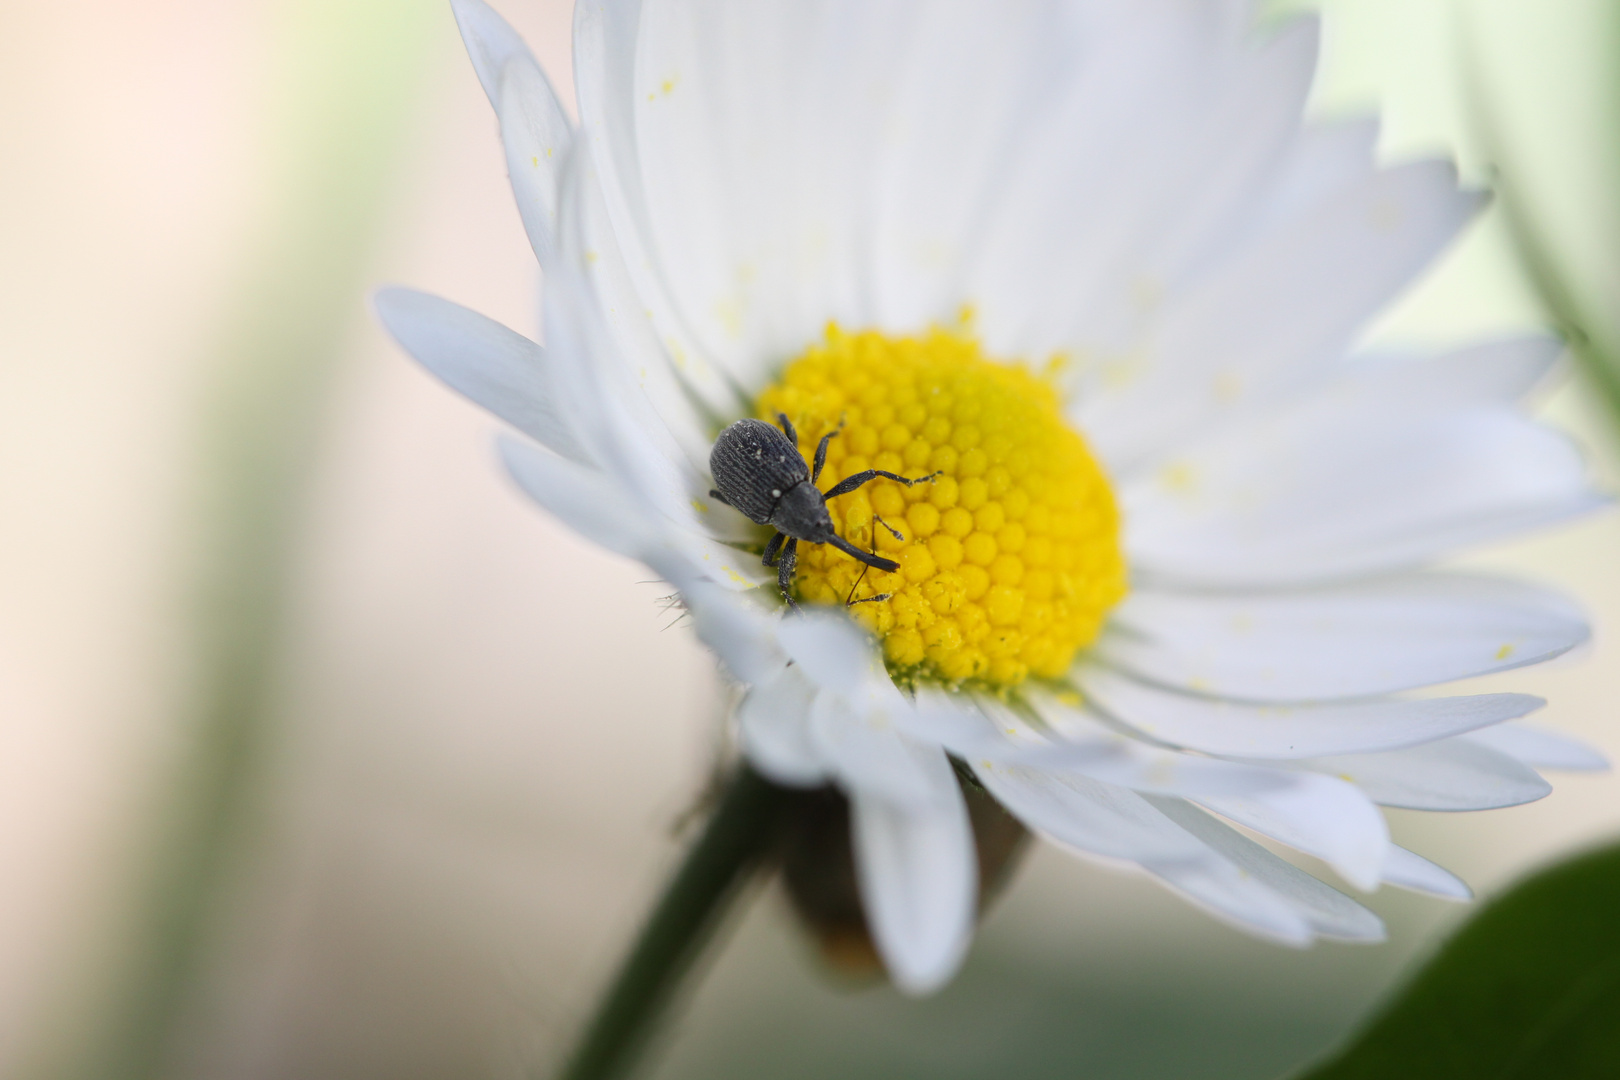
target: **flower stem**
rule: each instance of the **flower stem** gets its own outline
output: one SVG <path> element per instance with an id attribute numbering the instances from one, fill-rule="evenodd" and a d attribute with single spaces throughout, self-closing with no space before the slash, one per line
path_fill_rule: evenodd
<path id="1" fill-rule="evenodd" d="M 707 823 L 664 892 L 597 1009 L 559 1080 L 606 1080 L 626 1075 L 668 1005 L 734 896 L 769 851 L 778 818 L 789 794 L 744 764 L 734 772 Z"/>

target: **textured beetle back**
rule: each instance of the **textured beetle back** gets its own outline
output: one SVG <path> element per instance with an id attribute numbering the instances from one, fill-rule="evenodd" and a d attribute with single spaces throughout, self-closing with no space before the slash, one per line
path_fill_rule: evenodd
<path id="1" fill-rule="evenodd" d="M 721 432 L 711 451 L 710 467 L 716 486 L 727 502 L 755 522 L 767 523 L 783 493 L 809 478 L 808 467 L 797 447 L 777 428 L 758 419 L 738 420 Z"/>

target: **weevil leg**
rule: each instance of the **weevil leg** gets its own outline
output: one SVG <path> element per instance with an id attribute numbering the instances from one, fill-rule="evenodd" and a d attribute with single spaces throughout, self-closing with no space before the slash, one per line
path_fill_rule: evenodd
<path id="1" fill-rule="evenodd" d="M 840 433 L 845 425 L 845 418 L 841 416 L 839 423 L 835 429 L 823 436 L 818 445 L 814 458 L 814 465 L 811 478 L 813 483 L 819 480 L 819 476 L 824 467 L 829 443 L 831 439 Z"/>
<path id="2" fill-rule="evenodd" d="M 853 595 L 865 579 L 873 563 L 865 562 L 861 572 L 846 597 L 846 607 L 859 603 L 883 601 L 892 598 L 893 593 L 884 593 L 878 594 L 858 600 L 853 600 Z M 878 515 L 874 515 L 875 522 L 883 527 L 898 541 L 903 541 L 904 537 L 900 532 L 891 526 Z M 873 537 L 873 550 L 869 553 L 873 558 L 877 558 L 875 550 L 876 537 L 874 532 Z"/>
<path id="3" fill-rule="evenodd" d="M 780 426 L 786 435 L 789 441 L 796 447 L 798 443 L 796 430 L 791 422 L 784 413 L 779 412 L 777 418 Z"/>
<path id="4" fill-rule="evenodd" d="M 777 563 L 778 554 L 787 538 L 785 534 L 777 531 L 768 542 L 763 553 L 762 564 L 767 567 L 774 567 Z"/>
<path id="5" fill-rule="evenodd" d="M 852 585 L 850 590 L 846 597 L 846 607 L 854 605 L 853 594 L 860 586 L 869 572 L 870 566 L 863 563 L 863 568 L 856 580 Z"/>
<path id="6" fill-rule="evenodd" d="M 829 443 L 837 431 L 824 435 L 820 441 L 815 453 L 811 479 L 812 483 L 817 482 L 825 464 Z"/>
<path id="7" fill-rule="evenodd" d="M 932 481 L 943 473 L 937 472 L 914 479 L 901 476 L 884 470 L 870 469 L 847 477 L 825 493 L 824 498 L 829 499 L 846 494 L 877 478 L 886 478 L 903 484 L 909 487 L 919 483 Z"/>
<path id="8" fill-rule="evenodd" d="M 719 490 L 711 489 L 709 493 L 710 497 L 725 505 L 730 505 L 728 501 Z"/>
<path id="9" fill-rule="evenodd" d="M 799 607 L 792 597 L 790 589 L 796 567 L 798 539 L 788 539 L 784 545 L 778 565 L 778 580 L 781 593 L 790 608 L 795 610 Z"/>

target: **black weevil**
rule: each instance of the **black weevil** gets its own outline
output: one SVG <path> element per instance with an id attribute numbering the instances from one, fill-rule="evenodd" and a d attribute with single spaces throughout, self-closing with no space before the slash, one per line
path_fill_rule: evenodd
<path id="1" fill-rule="evenodd" d="M 764 566 L 777 566 L 780 591 L 790 607 L 796 606 L 789 592 L 796 564 L 798 541 L 833 545 L 866 565 L 888 572 L 898 570 L 900 564 L 860 549 L 836 534 L 825 501 L 848 493 L 877 478 L 887 478 L 909 486 L 936 478 L 939 472 L 913 480 L 884 470 L 870 469 L 850 475 L 823 494 L 815 485 L 824 466 L 829 442 L 839 431 L 828 432 L 818 443 L 812 470 L 798 449 L 796 432 L 785 414 L 778 414 L 781 430 L 752 417 L 734 422 L 720 433 L 711 452 L 710 469 L 718 488 L 709 495 L 739 510 L 752 521 L 777 529 L 763 551 Z"/>

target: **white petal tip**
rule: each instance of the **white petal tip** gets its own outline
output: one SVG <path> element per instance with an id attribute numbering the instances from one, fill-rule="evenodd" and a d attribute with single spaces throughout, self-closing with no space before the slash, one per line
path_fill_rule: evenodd
<path id="1" fill-rule="evenodd" d="M 527 48 L 518 34 L 495 10 L 482 0 L 451 0 L 452 12 L 482 87 L 493 105 L 498 104 L 501 71 L 512 58 L 520 56 L 531 60 Z"/>
<path id="2" fill-rule="evenodd" d="M 953 806 L 916 815 L 883 800 L 866 797 L 858 789 L 851 792 L 857 876 L 864 906 L 877 949 L 895 986 L 913 997 L 932 993 L 944 986 L 960 967 L 970 943 L 975 923 L 977 871 L 971 829 L 959 793 Z"/>
<path id="3" fill-rule="evenodd" d="M 906 974 L 890 972 L 891 980 L 899 991 L 911 997 L 924 997 L 934 995 L 948 984 L 957 969 L 955 964 L 941 972 L 921 972 Z"/>
<path id="4" fill-rule="evenodd" d="M 373 290 L 370 299 L 372 308 L 377 318 L 396 340 L 400 336 L 394 325 L 407 317 L 419 306 L 421 299 L 429 295 L 403 286 L 387 285 Z"/>
<path id="5" fill-rule="evenodd" d="M 1362 864 L 1354 867 L 1336 866 L 1336 870 L 1345 881 L 1360 892 L 1369 893 L 1377 891 L 1382 882 L 1379 864 Z"/>
<path id="6" fill-rule="evenodd" d="M 951 940 L 930 943 L 914 942 L 911 947 L 880 949 L 890 979 L 899 991 L 911 997 L 924 997 L 939 992 L 951 981 L 963 964 L 973 932 L 970 927 Z"/>
<path id="7" fill-rule="evenodd" d="M 1313 947 L 1318 937 L 1306 927 L 1298 930 L 1260 929 L 1240 923 L 1239 928 L 1286 947 L 1303 950 Z"/>
<path id="8" fill-rule="evenodd" d="M 1466 902 L 1473 899 L 1474 894 L 1466 882 L 1443 868 L 1405 849 L 1392 845 L 1382 879 L 1390 885 L 1453 902 Z"/>

